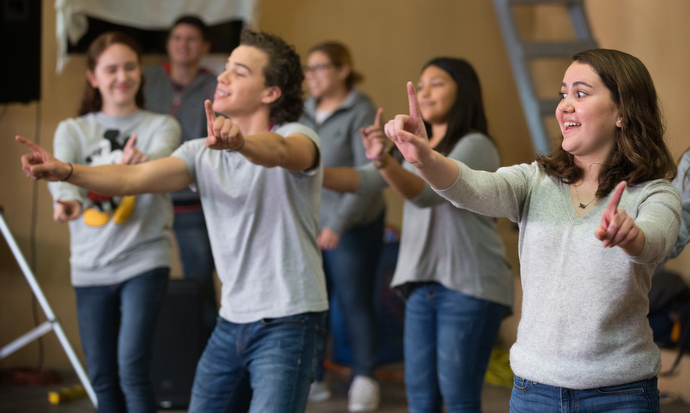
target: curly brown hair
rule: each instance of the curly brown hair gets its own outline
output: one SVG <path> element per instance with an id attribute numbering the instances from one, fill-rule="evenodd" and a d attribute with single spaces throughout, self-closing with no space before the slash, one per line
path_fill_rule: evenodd
<path id="1" fill-rule="evenodd" d="M 122 44 L 132 49 L 136 54 L 139 65 L 141 65 L 141 49 L 137 42 L 126 34 L 119 32 L 106 32 L 97 37 L 90 45 L 87 54 L 87 65 L 89 71 L 94 72 L 100 56 L 108 47 L 114 44 Z M 102 107 L 102 97 L 100 91 L 92 86 L 87 79 L 85 90 L 83 95 L 79 112 L 79 116 L 94 112 L 99 112 Z M 142 72 L 141 82 L 135 98 L 136 105 L 140 108 L 144 108 L 144 77 Z"/>
<path id="2" fill-rule="evenodd" d="M 630 186 L 651 180 L 664 178 L 670 180 L 676 177 L 677 169 L 664 140 L 665 128 L 660 109 L 657 94 L 651 76 L 642 62 L 634 56 L 620 51 L 607 49 L 593 49 L 575 54 L 572 61 L 589 65 L 599 76 L 609 91 L 612 99 L 618 106 L 622 115 L 621 127 L 617 129 L 613 147 L 599 173 L 599 186 L 595 196 L 602 199 L 621 181 L 626 181 Z M 536 160 L 545 170 L 548 175 L 558 178 L 565 183 L 574 183 L 584 177 L 584 170 L 574 161 L 574 156 L 559 147 L 550 156 L 539 155 Z"/>
<path id="3" fill-rule="evenodd" d="M 299 56 L 292 47 L 279 37 L 263 32 L 256 32 L 246 29 L 242 33 L 240 43 L 242 45 L 254 47 L 265 52 L 268 57 L 268 62 L 263 69 L 266 87 L 278 86 L 281 91 L 281 96 L 269 105 L 270 111 L 269 121 L 273 124 L 281 124 L 287 122 L 296 122 L 303 113 L 303 93 L 302 84 L 304 77 Z"/>

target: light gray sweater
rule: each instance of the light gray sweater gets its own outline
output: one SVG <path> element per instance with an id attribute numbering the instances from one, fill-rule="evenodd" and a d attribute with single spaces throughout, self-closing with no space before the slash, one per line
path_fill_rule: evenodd
<path id="1" fill-rule="evenodd" d="M 89 199 L 87 191 L 66 182 L 50 182 L 49 188 L 55 200 L 78 200 L 82 205 L 82 216 L 69 222 L 71 242 L 71 264 L 72 282 L 74 286 L 113 285 L 132 278 L 146 271 L 159 267 L 169 267 L 171 260 L 171 248 L 172 206 L 168 194 L 141 194 L 136 197 L 136 205 L 131 215 L 124 223 L 116 223 L 111 219 L 101 226 L 89 226 L 84 219 L 83 214 L 88 208 L 101 209 L 112 215 L 114 207 L 121 203 L 121 197 L 113 197 L 114 205 L 107 201 L 95 202 Z M 122 155 L 122 148 L 133 133 L 138 135 L 135 146 L 152 160 L 167 156 L 179 145 L 180 127 L 175 119 L 167 115 L 158 115 L 145 110 L 140 110 L 132 114 L 118 117 L 109 116 L 99 112 L 65 120 L 60 123 L 55 133 L 54 144 L 54 156 L 61 161 L 93 166 L 120 162 Z"/>
<path id="2" fill-rule="evenodd" d="M 593 234 L 610 199 L 611 193 L 581 219 L 574 210 L 568 186 L 549 176 L 535 163 L 502 168 L 495 173 L 474 171 L 458 161 L 460 171 L 457 179 L 450 187 L 437 192 L 459 207 L 497 217 L 507 217 L 520 225 L 519 248 L 523 293 L 522 317 L 518 329 L 518 337 L 510 352 L 511 366 L 515 374 L 533 381 L 559 387 L 583 389 L 622 384 L 654 377 L 661 369 L 659 348 L 652 341 L 652 332 L 646 317 L 649 306 L 647 295 L 655 266 L 675 243 L 680 223 L 681 206 L 678 193 L 667 180 L 656 180 L 626 188 L 619 205 L 633 218 L 646 237 L 642 254 L 631 258 L 619 248 L 604 248 Z"/>

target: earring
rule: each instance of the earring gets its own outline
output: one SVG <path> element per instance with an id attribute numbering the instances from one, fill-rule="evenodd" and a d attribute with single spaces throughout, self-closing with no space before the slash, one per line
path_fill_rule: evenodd
<path id="1" fill-rule="evenodd" d="M 618 120 L 617 123 L 620 124 L 621 124 L 621 120 Z"/>

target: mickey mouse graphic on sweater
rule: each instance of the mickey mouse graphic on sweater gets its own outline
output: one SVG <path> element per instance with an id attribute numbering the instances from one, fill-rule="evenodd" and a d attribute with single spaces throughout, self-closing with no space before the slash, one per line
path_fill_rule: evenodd
<path id="1" fill-rule="evenodd" d="M 86 224 L 93 227 L 99 227 L 107 224 L 112 217 L 114 223 L 119 224 L 125 223 L 136 207 L 136 196 L 128 196 L 120 197 L 106 196 L 89 191 L 87 197 L 93 203 L 83 212 L 83 218 Z M 113 129 L 109 129 L 104 132 L 104 139 L 100 141 L 97 147 L 86 159 L 86 164 L 93 166 L 105 165 L 109 164 L 120 163 L 124 154 L 124 149 L 127 143 L 133 136 L 129 136 L 121 143 L 117 141 L 121 131 Z"/>

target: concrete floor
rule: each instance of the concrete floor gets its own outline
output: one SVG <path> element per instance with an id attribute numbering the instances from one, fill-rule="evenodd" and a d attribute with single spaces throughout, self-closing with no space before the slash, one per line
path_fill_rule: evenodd
<path id="1" fill-rule="evenodd" d="M 88 398 L 84 397 L 58 405 L 50 405 L 47 399 L 47 392 L 53 390 L 57 390 L 62 386 L 0 386 L 0 413 L 91 413 L 95 411 Z M 407 411 L 403 382 L 397 379 L 382 381 L 382 402 L 378 413 L 402 413 Z M 347 412 L 347 393 L 349 382 L 336 379 L 331 381 L 331 387 L 334 397 L 329 401 L 317 403 L 309 403 L 306 413 L 335 413 Z M 508 403 L 510 396 L 510 389 L 486 384 L 482 396 L 484 413 L 505 413 L 509 411 Z M 690 413 L 690 406 L 678 403 L 662 405 L 661 413 Z M 176 413 L 186 413 L 179 410 L 161 410 L 161 412 Z"/>

